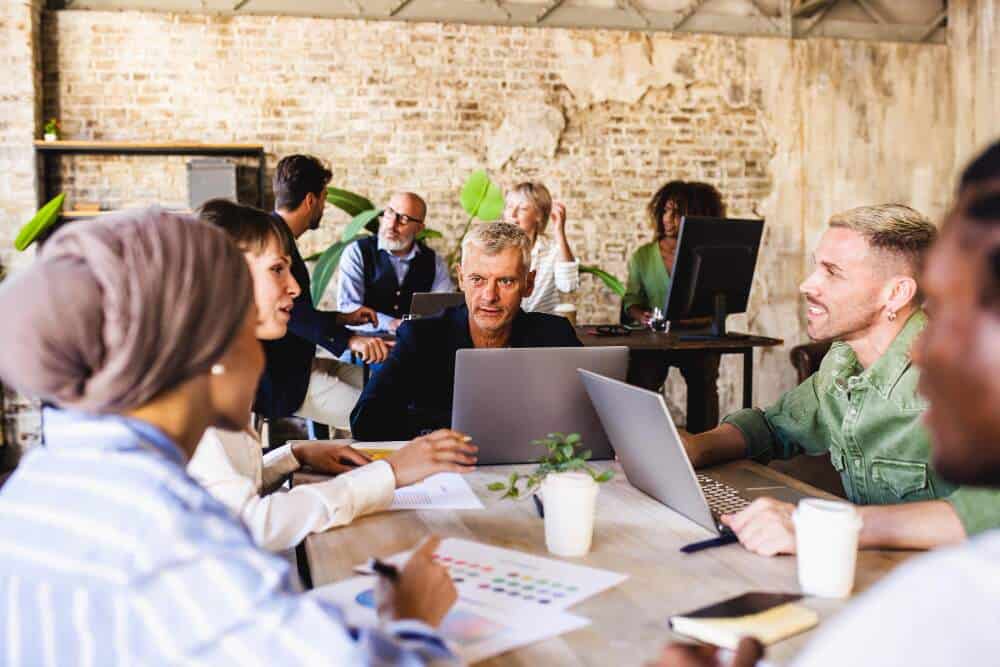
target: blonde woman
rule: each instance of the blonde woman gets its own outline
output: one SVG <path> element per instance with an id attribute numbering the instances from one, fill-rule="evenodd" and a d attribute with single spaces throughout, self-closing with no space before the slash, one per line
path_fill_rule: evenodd
<path id="1" fill-rule="evenodd" d="M 553 202 L 550 192 L 543 184 L 536 182 L 524 182 L 517 185 L 508 195 L 505 221 L 518 225 L 527 235 L 532 242 L 531 259 L 531 269 L 535 274 L 533 293 L 522 300 L 521 308 L 528 312 L 539 312 L 552 314 L 560 300 L 558 292 L 574 292 L 579 286 L 579 263 L 575 258 L 565 236 L 566 210 L 564 203 Z M 545 233 L 551 216 L 553 235 L 551 242 Z"/>

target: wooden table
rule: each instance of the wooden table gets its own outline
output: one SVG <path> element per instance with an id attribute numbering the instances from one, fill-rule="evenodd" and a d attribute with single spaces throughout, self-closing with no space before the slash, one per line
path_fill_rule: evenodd
<path id="1" fill-rule="evenodd" d="M 593 622 L 584 629 L 498 656 L 481 665 L 640 665 L 657 656 L 667 639 L 678 638 L 669 631 L 666 618 L 751 590 L 798 592 L 795 558 L 754 556 L 736 544 L 685 556 L 677 550 L 685 544 L 707 538 L 708 533 L 631 486 L 620 471 L 600 490 L 592 551 L 585 558 L 565 560 L 628 574 L 626 582 L 569 609 Z M 353 576 L 352 567 L 373 555 L 385 556 L 411 548 L 428 533 L 464 538 L 553 558 L 545 549 L 543 524 L 531 501 L 501 501 L 486 485 L 506 478 L 512 470 L 524 470 L 528 466 L 489 466 L 468 475 L 468 480 L 487 508 L 475 511 L 421 511 L 387 512 L 361 518 L 349 526 L 306 538 L 304 551 L 316 586 Z M 859 553 L 855 592 L 866 589 L 912 553 L 865 551 Z M 719 477 L 746 469 L 815 496 L 831 496 L 758 464 L 741 460 L 706 472 Z M 766 656 L 776 664 L 787 663 L 809 638 L 807 633 L 772 646 Z M 808 598 L 804 601 L 825 619 L 845 605 L 843 601 Z M 611 467 L 608 462 L 594 467 Z"/>
<path id="2" fill-rule="evenodd" d="M 679 358 L 692 355 L 696 358 L 706 360 L 711 357 L 719 357 L 726 354 L 743 354 L 743 408 L 753 407 L 753 352 L 755 348 L 771 347 L 783 344 L 784 340 L 758 336 L 747 336 L 743 338 L 730 338 L 719 340 L 682 340 L 683 332 L 662 333 L 646 329 L 633 331 L 629 335 L 601 336 L 593 334 L 596 325 L 583 325 L 576 327 L 576 334 L 585 346 L 627 346 L 631 352 L 642 351 L 655 351 L 664 353 L 662 363 L 676 366 Z M 703 383 L 704 391 L 703 396 L 689 396 L 688 404 L 687 425 L 689 431 L 696 432 L 710 429 L 717 425 L 718 407 L 717 373 Z M 699 399 L 709 406 L 705 413 L 715 416 L 714 423 L 699 424 L 692 417 L 692 404 Z M 659 390 L 659 387 L 647 387 L 652 390 Z M 718 363 L 711 367 L 717 369 Z"/>

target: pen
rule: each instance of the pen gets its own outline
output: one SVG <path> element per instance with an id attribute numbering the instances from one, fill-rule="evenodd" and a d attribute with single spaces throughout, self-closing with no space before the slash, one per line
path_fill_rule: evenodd
<path id="1" fill-rule="evenodd" d="M 738 537 L 733 533 L 726 533 L 718 537 L 693 543 L 686 545 L 679 550 L 684 553 L 694 553 L 702 550 L 722 546 L 738 542 Z"/>
<path id="2" fill-rule="evenodd" d="M 538 514 L 540 518 L 544 518 L 544 507 L 541 500 L 539 499 L 537 495 L 532 495 L 533 500 Z"/>
<path id="3" fill-rule="evenodd" d="M 395 582 L 399 576 L 399 572 L 396 566 L 384 562 L 376 558 L 372 558 L 371 566 L 375 573 L 383 576 L 391 582 Z"/>

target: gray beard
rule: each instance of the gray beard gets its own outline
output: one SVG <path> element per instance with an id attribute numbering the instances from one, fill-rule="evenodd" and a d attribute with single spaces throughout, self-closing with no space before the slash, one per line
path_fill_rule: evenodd
<path id="1" fill-rule="evenodd" d="M 380 240 L 383 248 L 391 252 L 406 250 L 413 241 L 413 239 L 404 239 L 402 238 L 397 241 L 391 241 L 384 236 L 380 236 Z"/>

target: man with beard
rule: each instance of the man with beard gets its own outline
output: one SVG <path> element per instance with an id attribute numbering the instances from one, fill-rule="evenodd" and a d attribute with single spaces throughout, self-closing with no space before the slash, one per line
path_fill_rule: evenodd
<path id="1" fill-rule="evenodd" d="M 402 321 L 403 316 L 409 313 L 412 295 L 417 292 L 449 292 L 455 289 L 443 259 L 421 241 L 417 241 L 417 236 L 424 228 L 427 207 L 423 199 L 414 193 L 396 193 L 390 200 L 380 218 L 378 235 L 361 239 L 347 248 L 341 258 L 338 306 L 343 311 L 352 311 L 364 306 L 374 309 L 378 315 L 375 329 L 394 333 Z"/>
<path id="2" fill-rule="evenodd" d="M 932 316 L 913 350 L 921 370 L 920 391 L 931 402 L 923 417 L 934 439 L 933 463 L 938 471 L 951 482 L 1000 488 L 1000 353 L 1000 203 L 1000 142 L 977 159 L 964 173 L 958 200 L 927 263 L 922 282 Z M 845 665 L 905 665 L 913 667 L 991 663 L 998 647 L 995 621 L 1000 604 L 1000 530 L 992 530 L 957 547 L 942 550 L 907 563 L 831 621 L 793 662 L 794 667 L 829 667 Z M 721 663 L 714 648 L 673 645 L 664 650 L 659 667 L 750 667 L 761 656 L 761 646 L 745 638 L 734 660 Z"/>
<path id="3" fill-rule="evenodd" d="M 849 499 L 856 504 L 864 523 L 859 540 L 861 548 L 926 549 L 959 541 L 968 536 L 1000 525 L 1000 493 L 956 486 L 929 467 L 930 440 L 920 420 L 927 404 L 917 393 L 918 372 L 910 358 L 911 346 L 927 323 L 916 280 L 925 254 L 937 232 L 923 215 L 901 204 L 856 208 L 833 217 L 815 252 L 815 269 L 800 287 L 806 301 L 807 332 L 813 340 L 835 340 L 817 373 L 765 410 L 743 410 L 730 415 L 717 429 L 686 437 L 686 447 L 693 465 L 698 468 L 743 456 L 765 463 L 772 459 L 829 452 Z M 764 555 L 795 552 L 795 534 L 791 516 L 794 505 L 762 497 L 739 513 L 721 517 L 748 550 Z"/>
<path id="4" fill-rule="evenodd" d="M 328 359 L 316 359 L 316 346 L 321 345 L 337 357 L 349 348 L 365 361 L 376 363 L 384 360 L 389 353 L 385 342 L 375 338 L 358 336 L 345 327 L 375 321 L 375 314 L 370 308 L 358 307 L 342 312 L 317 311 L 311 297 L 309 272 L 294 241 L 308 231 L 318 229 L 326 202 L 325 190 L 332 174 L 317 158 L 305 155 L 290 155 L 278 162 L 274 177 L 275 211 L 271 214 L 292 237 L 291 273 L 301 289 L 291 309 L 288 332 L 282 339 L 264 341 L 267 362 L 254 405 L 254 412 L 269 418 L 287 417 L 294 414 L 336 427 L 346 428 L 350 412 L 360 394 L 362 379 L 362 368 Z"/>
<path id="5" fill-rule="evenodd" d="M 351 416 L 353 436 L 362 440 L 405 440 L 424 432 L 451 425 L 456 350 L 471 348 L 534 347 L 577 347 L 582 346 L 568 320 L 559 316 L 540 313 L 527 313 L 520 308 L 521 300 L 532 293 L 534 276 L 530 269 L 531 241 L 517 225 L 503 222 L 476 224 L 463 241 L 460 280 L 467 304 L 447 309 L 441 316 L 410 321 L 399 328 L 397 343 L 386 362 L 368 383 Z"/>

